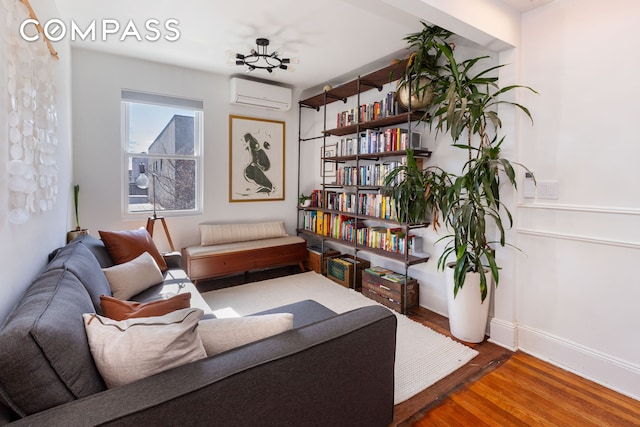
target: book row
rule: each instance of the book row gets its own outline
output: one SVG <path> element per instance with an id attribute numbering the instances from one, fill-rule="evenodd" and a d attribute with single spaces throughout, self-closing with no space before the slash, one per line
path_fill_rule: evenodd
<path id="1" fill-rule="evenodd" d="M 421 251 L 421 237 L 405 233 L 402 228 L 390 228 L 378 226 L 369 227 L 364 223 L 346 215 L 316 211 L 305 211 L 303 217 L 303 229 L 317 234 L 360 245 L 396 253 L 405 254 L 405 249 L 410 256 L 417 252 Z"/>
<path id="2" fill-rule="evenodd" d="M 356 185 L 367 186 L 382 186 L 385 178 L 389 172 L 395 169 L 404 163 L 401 161 L 393 161 L 391 162 L 363 165 L 358 166 L 339 165 L 336 170 L 336 185 L 354 186 Z"/>
<path id="3" fill-rule="evenodd" d="M 327 191 L 325 199 L 326 203 L 325 205 L 327 209 L 336 210 L 343 212 L 365 215 L 387 220 L 396 220 L 396 216 L 395 203 L 392 197 L 383 195 L 378 193 L 363 193 L 335 192 Z"/>
<path id="4" fill-rule="evenodd" d="M 370 216 L 386 220 L 397 220 L 395 201 L 392 197 L 378 193 L 364 193 L 344 192 L 325 190 L 314 190 L 311 195 L 311 202 L 310 207 L 323 208 L 331 210 L 337 210 L 343 212 Z"/>
<path id="5" fill-rule="evenodd" d="M 395 91 L 390 91 L 383 99 L 367 104 L 362 104 L 359 106 L 337 113 L 337 127 L 342 127 L 375 120 L 399 114 L 398 103 L 396 100 Z"/>
<path id="6" fill-rule="evenodd" d="M 415 148 L 420 147 L 420 143 L 421 134 L 413 131 L 410 140 L 408 130 L 400 128 L 389 128 L 381 131 L 375 130 L 367 130 L 356 137 L 341 138 L 338 144 L 336 156 L 347 156 L 359 154 L 369 154 L 396 151 L 402 151 L 408 148 Z"/>

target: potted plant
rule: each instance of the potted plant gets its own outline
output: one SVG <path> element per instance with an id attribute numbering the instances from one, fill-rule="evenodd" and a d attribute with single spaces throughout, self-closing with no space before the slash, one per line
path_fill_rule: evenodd
<path id="1" fill-rule="evenodd" d="M 450 133 L 456 147 L 468 150 L 468 159 L 459 173 L 450 174 L 450 185 L 438 201 L 444 223 L 452 233 L 440 239 L 448 242 L 438 261 L 438 268 L 445 270 L 449 269 L 449 314 L 452 335 L 466 341 L 478 342 L 483 340 L 488 316 L 488 305 L 485 301 L 490 291 L 491 277 L 497 286 L 499 282 L 499 269 L 495 257 L 495 245 L 505 246 L 505 226 L 512 226 L 512 216 L 507 207 L 501 203 L 500 194 L 503 182 L 517 190 L 517 183 L 514 165 L 520 165 L 501 156 L 501 146 L 505 137 L 498 139 L 498 132 L 502 124 L 495 109 L 501 104 L 510 104 L 523 112 L 532 120 L 529 110 L 520 104 L 499 99 L 500 95 L 518 88 L 535 91 L 527 86 L 513 85 L 500 88 L 497 83 L 498 78 L 488 75 L 503 65 L 476 71 L 478 62 L 487 57 L 473 58 L 457 63 L 449 45 L 442 43 L 437 46 L 446 62 L 440 69 L 441 77 L 435 81 L 433 107 L 434 111 L 429 123 L 438 130 Z M 456 307 L 457 300 L 470 302 L 473 306 Z M 478 311 L 479 319 L 466 319 L 472 311 Z M 461 297 L 463 287 L 473 297 Z M 467 331 L 464 320 L 470 320 L 471 325 Z M 469 287 L 464 284 L 472 281 L 476 284 Z M 492 238 L 495 229 L 497 239 Z M 460 141 L 466 135 L 466 142 Z"/>
<path id="2" fill-rule="evenodd" d="M 501 146 L 505 137 L 498 139 L 498 131 L 502 125 L 496 109 L 501 104 L 509 104 L 524 112 L 531 119 L 528 109 L 517 103 L 499 99 L 500 95 L 518 88 L 535 91 L 529 87 L 512 85 L 500 88 L 497 83 L 498 78 L 490 75 L 503 65 L 478 70 L 479 64 L 485 57 L 472 58 L 458 63 L 453 56 L 453 47 L 447 41 L 451 33 L 438 27 L 423 23 L 423 30 L 404 38 L 414 50 L 400 82 L 420 81 L 415 76 L 428 75 L 430 90 L 433 96 L 429 107 L 420 118 L 438 132 L 448 132 L 453 140 L 453 146 L 468 151 L 468 159 L 459 172 L 449 172 L 433 166 L 420 171 L 410 161 L 390 174 L 385 181 L 388 190 L 397 200 L 398 218 L 410 222 L 420 222 L 427 211 L 431 211 L 434 229 L 439 229 L 439 216 L 450 233 L 438 241 L 446 241 L 445 248 L 438 261 L 438 268 L 445 270 L 448 280 L 449 317 L 452 335 L 466 341 L 477 342 L 484 340 L 489 304 L 485 302 L 491 288 L 491 279 L 498 285 L 500 268 L 495 261 L 495 245 L 506 246 L 505 228 L 512 225 L 512 214 L 501 202 L 500 194 L 503 182 L 517 189 L 514 163 L 501 156 Z M 416 83 L 415 92 L 425 90 L 422 84 Z M 493 240 L 494 230 L 498 238 Z"/>
<path id="3" fill-rule="evenodd" d="M 299 206 L 304 207 L 309 207 L 311 203 L 311 195 L 306 195 L 303 193 L 302 192 L 298 198 L 298 200 Z"/>
<path id="4" fill-rule="evenodd" d="M 423 30 L 410 34 L 404 38 L 412 51 L 408 58 L 406 68 L 402 71 L 397 84 L 397 100 L 405 107 L 414 110 L 422 110 L 426 112 L 433 99 L 433 87 L 432 82 L 440 78 L 439 70 L 442 51 L 438 48 L 438 44 L 446 44 L 446 41 L 453 33 L 440 27 L 422 22 Z"/>
<path id="5" fill-rule="evenodd" d="M 88 230 L 81 227 L 79 223 L 79 214 L 78 210 L 79 204 L 79 194 L 80 186 L 75 184 L 74 189 L 74 202 L 75 214 L 76 226 L 75 230 L 69 231 L 67 234 L 67 243 L 79 236 L 82 235 L 88 234 Z"/>
<path id="6" fill-rule="evenodd" d="M 385 177 L 383 181 L 385 192 L 393 198 L 397 221 L 402 223 L 417 224 L 426 223 L 430 218 L 436 229 L 439 222 L 439 200 L 443 195 L 449 181 L 449 176 L 445 171 L 435 165 L 422 170 L 416 160 L 412 149 L 406 149 L 406 162 L 389 172 Z"/>

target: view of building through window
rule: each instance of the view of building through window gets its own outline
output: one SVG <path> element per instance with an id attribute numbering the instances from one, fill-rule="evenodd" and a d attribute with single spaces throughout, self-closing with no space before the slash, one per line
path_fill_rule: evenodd
<path id="1" fill-rule="evenodd" d="M 126 213 L 150 213 L 156 211 L 164 213 L 198 211 L 199 198 L 198 172 L 200 159 L 202 135 L 201 128 L 202 111 L 164 105 L 128 101 L 123 96 L 125 132 L 127 138 L 125 142 L 127 179 Z"/>

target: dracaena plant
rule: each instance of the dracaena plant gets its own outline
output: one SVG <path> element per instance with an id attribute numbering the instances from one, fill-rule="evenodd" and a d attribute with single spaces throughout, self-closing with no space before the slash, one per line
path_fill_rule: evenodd
<path id="1" fill-rule="evenodd" d="M 512 215 L 501 201 L 500 194 L 503 182 L 517 189 L 517 181 L 513 165 L 520 165 L 501 157 L 501 146 L 505 137 L 498 139 L 498 131 L 502 125 L 496 108 L 502 104 L 508 104 L 524 112 L 531 121 L 532 117 L 527 108 L 518 103 L 500 99 L 499 96 L 518 88 L 535 91 L 527 86 L 513 85 L 499 88 L 496 77 L 490 75 L 504 65 L 494 66 L 478 71 L 479 62 L 487 57 L 472 58 L 458 63 L 455 59 L 451 47 L 445 43 L 437 44 L 445 63 L 440 66 L 440 78 L 434 81 L 437 86 L 435 90 L 436 95 L 432 105 L 433 114 L 429 124 L 439 132 L 447 132 L 452 136 L 454 146 L 468 151 L 468 160 L 458 174 L 450 174 L 449 180 L 452 184 L 444 190 L 438 201 L 444 222 L 451 233 L 441 238 L 448 243 L 438 261 L 438 267 L 444 269 L 449 262 L 450 255 L 454 257 L 454 297 L 464 284 L 467 272 L 479 272 L 482 301 L 486 298 L 489 274 L 498 286 L 500 269 L 495 258 L 495 245 L 505 246 L 505 226 L 512 227 Z M 497 239 L 489 238 L 497 233 Z"/>

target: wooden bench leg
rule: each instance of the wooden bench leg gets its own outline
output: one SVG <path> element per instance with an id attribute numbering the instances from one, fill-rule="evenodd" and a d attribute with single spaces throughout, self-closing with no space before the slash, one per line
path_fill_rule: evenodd
<path id="1" fill-rule="evenodd" d="M 301 271 L 301 272 L 305 272 L 306 270 L 304 266 L 304 265 L 303 261 L 299 261 L 298 265 Z"/>

